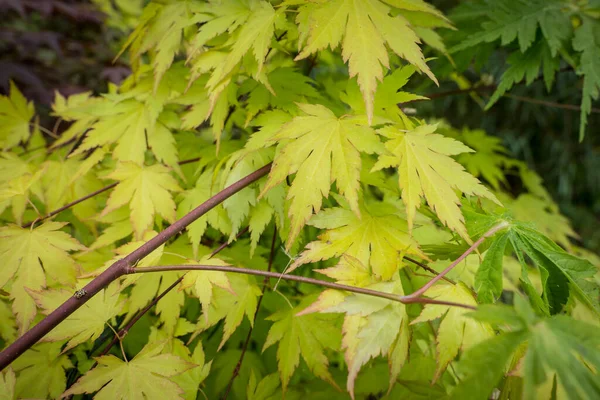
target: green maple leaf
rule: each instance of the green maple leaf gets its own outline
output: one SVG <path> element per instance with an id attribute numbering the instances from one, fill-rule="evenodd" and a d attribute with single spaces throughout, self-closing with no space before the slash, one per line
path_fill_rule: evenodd
<path id="1" fill-rule="evenodd" d="M 485 1 L 489 4 L 481 4 L 480 8 L 484 12 L 480 31 L 470 35 L 468 39 L 451 49 L 451 52 L 457 52 L 484 42 L 492 42 L 500 39 L 503 47 L 518 39 L 519 49 L 524 53 L 535 41 L 537 30 L 539 26 L 545 39 L 551 48 L 553 57 L 557 52 L 571 33 L 572 29 L 567 13 L 561 11 L 565 4 L 563 0 L 505 0 L 497 2 Z"/>
<path id="2" fill-rule="evenodd" d="M 337 387 L 328 369 L 328 359 L 324 353 L 325 347 L 334 350 L 339 348 L 340 340 L 339 333 L 334 324 L 335 316 L 314 314 L 295 316 L 300 311 L 306 307 L 306 303 L 313 301 L 313 298 L 306 298 L 299 306 L 277 312 L 266 319 L 274 322 L 269 331 L 263 347 L 263 351 L 279 341 L 277 353 L 278 364 L 284 393 L 291 377 L 298 366 L 301 355 L 311 371 L 318 377 Z"/>
<path id="3" fill-rule="evenodd" d="M 476 399 L 487 399 L 507 369 L 507 365 L 513 353 L 517 358 L 523 378 L 523 398 L 538 398 L 543 392 L 543 386 L 556 386 L 556 391 L 564 399 L 594 399 L 600 396 L 600 386 L 597 372 L 600 367 L 600 341 L 596 332 L 596 327 L 564 315 L 554 316 L 550 318 L 538 318 L 528 304 L 519 296 L 515 297 L 515 309 L 502 305 L 489 305 L 480 307 L 469 316 L 483 323 L 491 323 L 506 332 L 482 342 L 468 350 L 461 359 L 456 368 L 461 381 L 451 394 L 453 399 L 471 398 Z M 525 355 L 519 354 L 518 349 L 526 345 Z"/>
<path id="4" fill-rule="evenodd" d="M 252 326 L 254 323 L 254 317 L 257 307 L 258 297 L 262 295 L 262 292 L 256 283 L 254 277 L 236 274 L 229 274 L 227 277 L 235 295 L 228 291 L 217 287 L 213 287 L 213 295 L 209 309 L 202 312 L 208 314 L 207 318 L 201 317 L 199 318 L 195 334 L 200 333 L 214 325 L 221 320 L 225 320 L 223 331 L 223 337 L 219 346 L 219 350 L 232 335 L 235 330 L 241 323 L 245 315 Z"/>
<path id="5" fill-rule="evenodd" d="M 578 75 L 584 76 L 580 123 L 580 130 L 579 135 L 580 141 L 583 139 L 587 122 L 587 118 L 591 111 L 592 107 L 592 100 L 597 100 L 600 94 L 600 29 L 596 20 L 586 19 L 582 26 L 576 30 L 573 45 L 574 49 L 581 52 L 581 59 L 577 71 Z"/>
<path id="6" fill-rule="evenodd" d="M 200 301 L 204 310 L 203 315 L 206 321 L 208 321 L 210 307 L 213 296 L 213 288 L 217 286 L 230 292 L 231 295 L 236 295 L 225 272 L 219 271 L 188 271 L 185 275 L 181 284 L 181 289 L 185 289 L 190 288 L 190 290 Z M 213 258 L 209 256 L 205 256 L 197 262 L 191 260 L 187 262 L 191 264 L 214 265 L 229 265 L 224 261 L 217 258 Z"/>
<path id="7" fill-rule="evenodd" d="M 350 77 L 356 76 L 364 98 L 369 122 L 372 121 L 374 98 L 378 80 L 383 80 L 383 68 L 390 69 L 387 44 L 392 51 L 412 64 L 438 83 L 426 63 L 419 46 L 420 41 L 407 20 L 402 15 L 390 16 L 390 7 L 379 1 L 367 0 L 335 0 L 316 3 L 309 3 L 300 8 L 297 19 L 301 39 L 306 38 L 306 43 L 295 60 L 299 60 L 307 57 L 311 54 L 328 47 L 335 48 L 342 42 L 342 56 L 349 66 Z M 395 4 L 402 8 L 401 3 Z"/>
<path id="8" fill-rule="evenodd" d="M 183 391 L 178 385 L 168 378 L 181 374 L 195 365 L 171 354 L 161 354 L 164 344 L 149 344 L 130 361 L 123 361 L 112 355 L 97 357 L 98 367 L 88 372 L 75 383 L 70 389 L 63 393 L 62 397 L 78 394 L 98 392 L 93 398 L 100 400 L 104 399 L 121 400 L 137 398 L 154 399 L 184 399 L 181 395 Z"/>
<path id="9" fill-rule="evenodd" d="M 16 339 L 17 335 L 17 328 L 15 318 L 12 311 L 10 305 L 6 302 L 0 299 L 0 320 L 4 322 L 0 326 L 0 337 L 7 343 L 11 343 Z"/>
<path id="10" fill-rule="evenodd" d="M 382 154 L 373 168 L 374 171 L 387 167 L 398 166 L 400 188 L 402 189 L 402 198 L 406 208 L 409 230 L 412 230 L 416 210 L 420 207 L 423 196 L 429 205 L 436 213 L 441 222 L 458 233 L 467 241 L 471 242 L 464 224 L 464 218 L 460 211 L 460 201 L 455 191 L 486 198 L 500 204 L 494 195 L 473 176 L 465 172 L 462 166 L 453 160 L 451 156 L 474 151 L 458 141 L 434 133 L 437 125 L 421 125 L 410 131 L 406 132 L 394 127 L 381 128 L 376 132 L 390 139 L 384 144 L 390 154 Z"/>
<path id="11" fill-rule="evenodd" d="M 179 52 L 182 42 L 185 29 L 199 22 L 204 22 L 207 18 L 202 12 L 205 8 L 203 4 L 184 0 L 177 0 L 165 4 L 151 3 L 144 9 L 139 22 L 123 46 L 121 53 L 128 47 L 130 51 L 131 64 L 139 63 L 142 54 L 150 50 L 155 50 L 152 62 L 154 74 L 154 90 L 156 90 L 163 76 L 173 62 L 175 55 Z"/>
<path id="12" fill-rule="evenodd" d="M 79 242 L 60 230 L 66 223 L 47 222 L 33 229 L 11 225 L 0 228 L 0 256 L 3 261 L 3 266 L 0 270 L 0 287 L 4 287 L 11 281 L 10 297 L 13 302 L 13 311 L 16 315 L 21 334 L 26 331 L 36 314 L 36 306 L 26 289 L 38 291 L 46 287 L 49 282 L 58 282 L 65 285 L 74 285 L 77 265 L 67 251 L 81 250 L 86 249 Z"/>
<path id="13" fill-rule="evenodd" d="M 324 210 L 312 218 L 309 224 L 321 229 L 329 229 L 319 236 L 319 240 L 309 243 L 298 259 L 290 266 L 290 271 L 305 263 L 315 262 L 341 256 L 343 254 L 356 258 L 362 264 L 370 267 L 373 274 L 385 280 L 389 279 L 398 271 L 401 254 L 410 254 L 425 258 L 424 254 L 418 249 L 418 245 L 402 228 L 406 229 L 406 221 L 397 215 L 397 210 L 378 203 L 370 207 L 360 204 L 360 218 L 352 211 L 337 207 Z"/>
<path id="14" fill-rule="evenodd" d="M 105 215 L 128 203 L 131 211 L 130 219 L 137 237 L 141 237 L 147 229 L 152 228 L 154 215 L 157 213 L 169 222 L 174 222 L 176 214 L 175 210 L 176 206 L 170 193 L 181 189 L 167 167 L 157 164 L 147 167 L 143 167 L 131 162 L 119 164 L 115 170 L 106 177 L 120 182 L 112 192 L 108 200 L 107 205 L 102 214 Z"/>
<path id="15" fill-rule="evenodd" d="M 261 197 L 270 189 L 284 180 L 287 176 L 295 173 L 296 176 L 288 193 L 288 197 L 291 201 L 289 212 L 291 226 L 287 242 L 288 250 L 310 216 L 321 209 L 322 198 L 329 195 L 331 183 L 335 182 L 339 191 L 348 201 L 352 210 L 359 215 L 358 198 L 361 165 L 360 152 L 373 153 L 379 151 L 381 145 L 377 137 L 369 127 L 360 125 L 348 118 L 338 118 L 325 106 L 303 104 L 298 106 L 307 115 L 295 117 L 292 121 L 285 125 L 270 139 L 274 142 L 284 142 L 275 158 L 267 183 L 263 189 Z"/>
<path id="16" fill-rule="evenodd" d="M 73 365 L 66 354 L 61 353 L 61 343 L 42 343 L 34 346 L 12 363 L 12 368 L 18 373 L 18 377 L 16 385 L 16 398 L 59 398 L 61 394 L 66 388 L 67 381 L 65 370 L 73 368 Z"/>
<path id="17" fill-rule="evenodd" d="M 266 376 L 258 383 L 254 371 L 251 371 L 250 377 L 247 388 L 246 393 L 246 398 L 249 400 L 265 400 L 272 399 L 280 385 L 280 379 L 277 373 L 273 373 Z"/>
<path id="18" fill-rule="evenodd" d="M 286 7 L 280 7 L 276 11 L 269 2 L 263 1 L 242 2 L 237 0 L 223 2 L 211 2 L 207 11 L 214 16 L 207 19 L 207 23 L 202 26 L 196 36 L 192 41 L 192 49 L 188 58 L 193 72 L 190 80 L 195 80 L 204 72 L 213 71 L 206 84 L 208 90 L 210 94 L 210 111 L 214 107 L 218 97 L 229 83 L 236 68 L 244 56 L 251 51 L 257 64 L 255 74 L 260 74 L 273 36 L 276 20 L 285 11 Z M 230 35 L 224 46 L 228 47 L 228 51 L 220 51 L 200 52 L 206 42 L 216 36 L 227 31 Z"/>
<path id="19" fill-rule="evenodd" d="M 4 150 L 9 149 L 28 139 L 31 133 L 30 124 L 31 119 L 34 117 L 35 113 L 33 102 L 27 102 L 27 100 L 21 93 L 12 81 L 10 83 L 10 96 L 0 96 L 0 147 Z"/>
<path id="20" fill-rule="evenodd" d="M 22 225 L 22 218 L 26 208 L 34 196 L 40 199 L 44 199 L 44 192 L 41 183 L 41 179 L 46 171 L 46 165 L 39 166 L 29 163 L 21 159 L 17 155 L 10 153 L 2 153 L 0 157 L 0 211 L 10 205 L 12 209 L 12 213 L 16 223 Z"/>
<path id="21" fill-rule="evenodd" d="M 328 313 L 341 312 L 346 314 L 342 330 L 343 335 L 342 346 L 345 350 L 345 358 L 349 371 L 347 381 L 347 389 L 354 399 L 354 384 L 360 368 L 371 359 L 380 355 L 387 355 L 389 360 L 390 374 L 390 387 L 393 385 L 408 356 L 410 337 L 408 318 L 404 304 L 358 294 L 347 294 L 334 290 L 325 290 L 315 302 L 298 315 L 303 315 L 314 312 Z M 404 294 L 400 281 L 377 283 L 366 287 L 371 289 L 389 293 Z"/>
<path id="22" fill-rule="evenodd" d="M 16 379 L 15 374 L 11 367 L 6 369 L 6 370 L 0 373 L 0 400 L 12 400 L 16 398 L 15 393 Z"/>
<path id="23" fill-rule="evenodd" d="M 65 323 L 61 323 L 44 337 L 44 341 L 59 341 L 69 339 L 63 351 L 66 351 L 76 346 L 89 340 L 93 341 L 98 338 L 105 329 L 107 323 L 110 323 L 111 319 L 119 314 L 123 306 L 122 302 L 120 302 L 119 294 L 120 288 L 114 286 L 110 286 L 94 296 L 66 319 Z M 69 298 L 73 296 L 73 291 L 51 289 L 43 292 L 29 291 L 29 293 L 34 299 L 44 314 L 48 314 L 55 310 Z"/>
<path id="24" fill-rule="evenodd" d="M 469 311 L 463 308 L 440 305 L 427 304 L 419 316 L 411 324 L 434 320 L 443 316 L 436 337 L 438 363 L 434 380 L 438 379 L 447 366 L 457 355 L 459 351 L 467 349 L 480 342 L 494 336 L 494 331 L 489 325 L 472 319 L 465 315 Z M 460 283 L 456 285 L 444 284 L 434 286 L 426 292 L 426 296 L 435 299 L 474 306 L 478 305 L 470 291 L 464 284 Z"/>
<path id="25" fill-rule="evenodd" d="M 73 155 L 82 154 L 89 150 L 106 145 L 116 143 L 112 154 L 115 159 L 124 162 L 133 162 L 139 165 L 143 165 L 148 145 L 159 161 L 175 166 L 177 159 L 175 143 L 169 128 L 168 113 L 155 113 L 150 104 L 131 99 L 117 100 L 110 103 L 106 113 L 96 113 L 92 111 L 82 114 L 86 116 L 95 115 L 97 119 L 91 126 L 85 138 Z"/>

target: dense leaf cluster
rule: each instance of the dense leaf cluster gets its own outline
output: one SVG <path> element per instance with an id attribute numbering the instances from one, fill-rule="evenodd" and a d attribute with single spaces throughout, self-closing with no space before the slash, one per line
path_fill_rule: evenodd
<path id="1" fill-rule="evenodd" d="M 581 136 L 600 84 L 600 10 L 596 1 L 481 1 L 459 7 L 450 19 L 423 0 L 268 1 L 264 0 L 159 0 L 148 3 L 139 16 L 119 12 L 124 2 L 101 2 L 114 25 L 135 27 L 122 48 L 134 73 L 104 94 L 56 95 L 52 112 L 70 126 L 51 142 L 37 120 L 35 109 L 14 84 L 0 100 L 0 321 L 0 342 L 8 355 L 20 336 L 75 298 L 83 304 L 0 374 L 0 392 L 11 398 L 54 398 L 91 395 L 99 399 L 230 398 L 487 398 L 500 392 L 501 398 L 597 398 L 599 394 L 600 343 L 595 332 L 600 321 L 598 257 L 572 244 L 577 235 L 541 183 L 540 177 L 483 130 L 459 129 L 440 119 L 425 119 L 407 104 L 426 97 L 407 91 L 408 83 L 453 79 L 464 85 L 462 70 L 487 48 L 507 48 L 510 65 L 490 101 L 490 105 L 524 79 L 530 84 L 541 70 L 549 88 L 563 59 L 583 77 Z M 86 290 L 138 250 L 161 240 L 90 299 Z M 179 232 L 160 233 L 203 203 L 214 207 Z M 425 56 L 429 51 L 456 67 L 449 73 Z M 264 167 L 269 176 L 250 182 L 245 177 Z M 217 197 L 238 182 L 247 182 L 231 197 Z M 258 270 L 264 281 L 245 271 Z"/>

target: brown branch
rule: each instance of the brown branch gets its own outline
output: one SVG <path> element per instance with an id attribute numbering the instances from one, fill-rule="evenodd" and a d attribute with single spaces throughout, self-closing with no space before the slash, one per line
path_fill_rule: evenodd
<path id="1" fill-rule="evenodd" d="M 514 99 L 520 101 L 541 105 L 549 107 L 575 111 L 581 111 L 581 107 L 576 105 L 569 104 L 565 104 L 537 99 L 529 97 L 514 95 L 506 93 L 502 96 Z M 589 113 L 600 113 L 600 108 L 591 108 Z"/>
<path id="2" fill-rule="evenodd" d="M 119 330 L 117 335 L 115 335 L 111 341 L 98 356 L 106 355 L 114 345 L 125 337 L 139 319 L 149 311 L 167 294 L 182 281 L 185 275 L 185 274 L 173 282 L 170 286 L 157 296 L 143 309 L 138 312 L 123 328 Z M 209 259 L 220 252 L 231 243 L 227 241 L 223 243 L 216 249 L 211 252 Z M 239 232 L 236 237 L 236 240 L 248 231 L 249 227 L 247 227 Z M 93 369 L 97 364 L 97 360 L 92 367 Z"/>
<path id="3" fill-rule="evenodd" d="M 404 259 L 412 263 L 429 272 L 433 274 L 433 275 L 437 275 L 439 273 L 433 269 L 425 264 L 405 255 Z M 443 279 L 452 284 L 456 284 L 454 281 L 444 276 Z"/>
<path id="4" fill-rule="evenodd" d="M 506 221 L 502 221 L 490 229 L 486 232 L 476 241 L 460 256 L 445 269 L 434 277 L 434 278 L 418 290 L 411 294 L 403 297 L 403 299 L 415 299 L 419 298 L 431 287 L 440 280 L 457 265 L 463 260 L 471 253 L 479 247 L 484 240 L 494 235 L 498 231 L 508 227 L 509 225 Z"/>
<path id="5" fill-rule="evenodd" d="M 93 192 L 85 196 L 75 200 L 57 209 L 52 211 L 46 215 L 38 218 L 22 226 L 24 228 L 30 227 L 31 225 L 49 218 L 78 204 L 95 196 L 113 188 L 119 183 L 115 182 Z M 197 158 L 190 159 L 181 161 L 177 164 L 183 165 L 201 160 L 198 156 Z"/>
<path id="6" fill-rule="evenodd" d="M 234 369 L 228 385 L 222 400 L 226 400 L 232 388 L 234 380 L 238 375 L 250 341 L 254 326 L 255 326 L 258 314 L 268 282 L 269 278 L 265 277 L 263 281 L 263 285 L 261 291 L 261 296 L 258 300 L 256 310 L 254 316 L 253 324 L 251 325 L 244 343 L 242 349 L 239 360 Z M 275 224 L 272 240 L 269 257 L 268 263 L 268 267 L 267 271 L 271 271 L 274 258 L 275 251 L 275 247 L 277 232 L 277 227 Z"/>
<path id="7" fill-rule="evenodd" d="M 0 370 L 2 370 L 23 353 L 41 339 L 56 326 L 63 321 L 84 304 L 93 296 L 112 282 L 130 271 L 132 266 L 170 239 L 176 235 L 197 219 L 222 202 L 267 174 L 270 170 L 272 164 L 270 163 L 234 183 L 215 195 L 205 202 L 197 207 L 162 231 L 156 236 L 123 258 L 114 263 L 96 278 L 78 292 L 84 294 L 71 297 L 36 325 L 0 353 Z"/>
<path id="8" fill-rule="evenodd" d="M 195 265 L 170 265 L 166 266 L 159 266 L 139 268 L 127 267 L 127 274 L 189 270 L 217 271 L 246 274 L 266 277 L 270 279 L 280 279 L 304 283 L 360 294 L 386 299 L 406 304 L 420 303 L 444 305 L 460 307 L 475 310 L 474 306 L 420 297 L 408 296 L 401 296 L 394 294 L 364 288 L 345 285 L 302 276 L 290 275 L 274 272 L 235 267 L 235 266 Z"/>

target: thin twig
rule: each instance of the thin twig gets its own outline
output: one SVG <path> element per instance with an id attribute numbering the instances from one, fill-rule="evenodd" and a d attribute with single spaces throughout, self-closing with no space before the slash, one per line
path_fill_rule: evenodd
<path id="1" fill-rule="evenodd" d="M 121 341 L 132 328 L 137 321 L 155 306 L 158 302 L 184 279 L 185 274 L 182 275 L 166 289 L 152 300 L 146 307 L 138 312 L 118 333 L 98 356 L 102 356 L 107 354 L 117 341 Z M 209 259 L 216 255 L 230 244 L 232 242 L 225 241 L 216 249 L 211 252 Z M 243 235 L 250 229 L 246 227 L 237 234 L 235 240 L 239 239 Z M 93 368 L 97 365 L 97 361 L 92 367 Z"/>
<path id="2" fill-rule="evenodd" d="M 502 96 L 514 99 L 520 101 L 541 105 L 549 107 L 562 109 L 576 111 L 581 111 L 581 107 L 576 105 L 569 104 L 565 104 L 537 99 L 529 97 L 514 95 L 506 93 Z M 589 113 L 600 113 L 600 108 L 591 108 Z"/>
<path id="3" fill-rule="evenodd" d="M 232 184 L 206 201 L 172 224 L 135 250 L 123 258 L 114 263 L 89 283 L 80 291 L 83 295 L 72 296 L 23 335 L 17 339 L 0 353 L 0 371 L 4 369 L 23 353 L 30 348 L 58 325 L 71 315 L 91 298 L 101 290 L 105 288 L 112 282 L 128 273 L 133 265 L 137 263 L 199 218 L 218 205 L 235 194 L 268 174 L 271 169 L 272 163 L 270 163 Z"/>
<path id="4" fill-rule="evenodd" d="M 113 188 L 119 183 L 115 182 L 110 184 L 87 195 L 73 201 L 57 209 L 22 226 L 24 228 L 29 227 L 35 223 L 40 222 L 51 217 L 76 205 L 95 196 Z M 201 160 L 198 156 L 197 158 L 190 159 L 181 161 L 177 164 L 183 165 Z"/>
<path id="5" fill-rule="evenodd" d="M 433 269 L 425 264 L 405 255 L 404 259 L 412 263 L 429 272 L 433 274 L 433 275 L 437 275 L 439 273 Z M 452 284 L 456 284 L 454 281 L 444 276 L 443 279 Z"/>
<path id="6" fill-rule="evenodd" d="M 159 266 L 139 268 L 131 267 L 127 268 L 127 274 L 173 271 L 190 270 L 217 271 L 246 274 L 251 275 L 267 277 L 270 279 L 280 279 L 299 282 L 360 294 L 387 299 L 405 304 L 419 303 L 455 306 L 470 309 L 475 309 L 475 307 L 468 305 L 420 297 L 408 296 L 399 296 L 395 294 L 378 291 L 364 288 L 345 285 L 301 276 L 283 274 L 276 272 L 265 271 L 229 266 L 201 265 L 169 265 L 167 266 Z"/>
<path id="7" fill-rule="evenodd" d="M 413 293 L 402 298 L 407 299 L 412 299 L 421 298 L 422 295 L 437 282 L 440 280 L 457 265 L 463 260 L 471 253 L 478 248 L 485 239 L 491 237 L 497 232 L 509 226 L 508 222 L 502 221 L 490 229 L 486 232 L 476 241 L 460 256 L 445 269 L 437 275 L 425 285 Z"/>
<path id="8" fill-rule="evenodd" d="M 254 325 L 255 326 L 258 314 L 266 288 L 267 287 L 269 278 L 265 277 L 263 281 L 263 285 L 261 291 L 261 295 L 257 302 L 256 311 L 255 311 L 253 324 L 251 325 L 244 343 L 242 349 L 239 360 L 234 369 L 228 385 L 222 400 L 226 400 L 232 388 L 234 380 L 239 374 L 243 360 L 249 344 L 253 330 Z M 277 232 L 277 227 L 275 224 L 268 263 L 268 267 L 267 271 L 271 271 L 274 258 L 275 251 L 275 247 Z"/>

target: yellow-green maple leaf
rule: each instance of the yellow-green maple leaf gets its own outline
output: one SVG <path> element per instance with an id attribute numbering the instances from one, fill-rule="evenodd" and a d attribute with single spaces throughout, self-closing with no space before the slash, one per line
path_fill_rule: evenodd
<path id="1" fill-rule="evenodd" d="M 12 368 L 8 368 L 4 371 L 0 372 L 0 400 L 12 400 L 16 398 L 15 393 L 16 379 L 15 374 Z"/>
<path id="2" fill-rule="evenodd" d="M 43 340 L 53 342 L 68 339 L 68 342 L 63 349 L 63 353 L 76 346 L 89 340 L 93 341 L 99 337 L 105 329 L 107 323 L 110 323 L 111 319 L 120 313 L 123 305 L 120 301 L 119 294 L 120 290 L 117 285 L 111 285 L 90 299 L 72 314 L 68 316 L 64 322 L 55 327 L 52 331 L 45 335 Z M 48 315 L 68 299 L 73 296 L 73 291 L 61 289 L 59 290 L 49 290 L 40 292 L 36 291 L 29 291 L 44 314 Z"/>
<path id="3" fill-rule="evenodd" d="M 13 216 L 17 224 L 21 225 L 23 215 L 27 206 L 30 202 L 33 195 L 43 200 L 44 195 L 40 181 L 46 171 L 46 166 L 41 167 L 23 160 L 13 153 L 2 153 L 0 156 L 0 211 L 3 211 L 6 207 L 11 206 Z"/>
<path id="4" fill-rule="evenodd" d="M 427 65 L 419 46 L 420 40 L 406 19 L 402 15 L 391 16 L 389 6 L 377 0 L 333 0 L 310 3 L 300 8 L 300 12 L 297 19 L 301 38 L 306 37 L 306 44 L 295 60 L 303 59 L 314 53 L 327 47 L 335 48 L 342 41 L 342 56 L 349 66 L 350 77 L 358 76 L 358 82 L 365 101 L 368 119 L 372 121 L 374 97 L 378 81 L 383 80 L 383 68 L 390 69 L 387 44 L 392 51 L 409 62 L 437 83 L 437 81 Z"/>
<path id="5" fill-rule="evenodd" d="M 201 317 L 198 321 L 195 334 L 198 334 L 211 327 L 221 320 L 225 320 L 223 331 L 223 337 L 219 346 L 219 350 L 225 344 L 242 321 L 244 314 L 252 326 L 254 322 L 254 316 L 257 308 L 258 298 L 262 293 L 256 282 L 255 278 L 251 276 L 236 274 L 228 274 L 228 279 L 235 294 L 218 287 L 213 287 L 213 296 L 209 310 L 202 310 L 208 314 L 208 318 Z"/>
<path id="6" fill-rule="evenodd" d="M 410 337 L 408 318 L 404 304 L 383 299 L 359 294 L 348 294 L 335 290 L 328 289 L 323 292 L 315 303 L 298 314 L 303 315 L 314 312 L 329 313 L 346 313 L 342 330 L 343 335 L 342 346 L 345 350 L 345 359 L 348 367 L 347 389 L 354 399 L 354 383 L 361 367 L 371 359 L 380 355 L 387 355 L 389 360 L 390 374 L 390 387 L 393 385 L 408 356 Z M 382 282 L 366 286 L 371 289 L 400 295 L 404 293 L 400 281 Z"/>
<path id="7" fill-rule="evenodd" d="M 269 331 L 263 347 L 263 351 L 279 341 L 277 356 L 283 391 L 286 391 L 290 378 L 298 366 L 301 354 L 312 373 L 337 387 L 328 369 L 328 359 L 324 352 L 325 347 L 334 350 L 339 349 L 340 341 L 340 333 L 334 324 L 336 316 L 307 314 L 296 316 L 312 298 L 307 298 L 298 307 L 279 311 L 266 319 L 274 322 Z"/>
<path id="8" fill-rule="evenodd" d="M 454 160 L 450 156 L 473 151 L 468 147 L 453 139 L 432 132 L 436 131 L 437 125 L 421 125 L 410 131 L 405 131 L 393 126 L 381 128 L 376 132 L 389 139 L 385 144 L 389 153 L 380 156 L 372 170 L 377 170 L 388 167 L 398 166 L 399 184 L 402 191 L 402 198 L 406 206 L 408 225 L 411 232 L 417 208 L 421 206 L 421 199 L 424 197 L 429 205 L 436 213 L 441 222 L 458 233 L 467 241 L 471 242 L 464 224 L 464 218 L 460 210 L 460 201 L 454 190 L 457 190 L 465 194 L 487 198 L 500 204 L 494 195 L 474 177 L 465 171 L 463 167 Z"/>
<path id="9" fill-rule="evenodd" d="M 65 370 L 73 368 L 73 365 L 66 354 L 62 354 L 61 349 L 62 343 L 38 343 L 13 362 L 11 366 L 18 374 L 15 391 L 18 399 L 45 399 L 50 398 L 55 399 L 60 397 L 61 393 L 65 390 L 67 381 Z"/>
<path id="10" fill-rule="evenodd" d="M 4 287 L 10 282 L 10 297 L 13 302 L 13 311 L 16 315 L 21 334 L 27 330 L 37 311 L 35 303 L 25 289 L 42 290 L 49 282 L 58 282 L 68 286 L 74 284 L 76 273 L 76 264 L 67 251 L 86 249 L 78 241 L 72 238 L 66 233 L 59 231 L 66 223 L 47 222 L 33 229 L 11 225 L 0 228 L 0 257 L 2 264 L 0 271 L 0 288 Z"/>
<path id="11" fill-rule="evenodd" d="M 63 393 L 62 397 L 78 394 L 97 392 L 94 398 L 100 400 L 115 400 L 138 399 L 154 400 L 173 399 L 182 399 L 183 390 L 169 378 L 182 373 L 195 365 L 171 354 L 161 354 L 164 344 L 150 343 L 130 361 L 123 361 L 112 355 L 103 356 L 96 358 L 98 365 L 95 369 L 89 371 L 74 384 L 70 389 Z"/>
<path id="12" fill-rule="evenodd" d="M 172 223 L 175 219 L 175 203 L 170 192 L 180 191 L 181 189 L 167 167 L 157 164 L 148 167 L 126 162 L 118 165 L 115 171 L 106 176 L 108 178 L 117 180 L 119 183 L 112 192 L 107 202 L 107 206 L 102 214 L 104 215 L 128 203 L 131 211 L 130 219 L 137 237 L 141 237 L 145 231 L 151 228 L 155 212 Z"/>
<path id="13" fill-rule="evenodd" d="M 407 223 L 388 207 L 382 205 L 369 209 L 361 203 L 360 208 L 360 218 L 354 213 L 349 210 L 339 207 L 327 209 L 313 217 L 309 224 L 321 229 L 329 229 L 319 236 L 319 240 L 309 243 L 304 251 L 291 267 L 290 271 L 303 264 L 325 260 L 345 254 L 355 258 L 364 265 L 371 268 L 372 273 L 379 278 L 386 280 L 391 278 L 400 267 L 400 256 L 405 253 L 425 257 L 423 253 L 418 249 L 418 245 L 403 229 Z"/>
<path id="14" fill-rule="evenodd" d="M 30 126 L 30 122 L 35 113 L 33 102 L 27 102 L 27 100 L 18 89 L 15 84 L 11 80 L 10 87 L 10 96 L 0 96 L 0 147 L 4 150 L 11 148 L 28 139 L 31 131 Z"/>
<path id="15" fill-rule="evenodd" d="M 369 127 L 363 126 L 347 118 L 338 118 L 327 108 L 321 105 L 299 104 L 299 108 L 307 115 L 295 117 L 291 122 L 286 124 L 272 137 L 271 141 L 283 142 L 273 164 L 268 181 L 263 190 L 261 195 L 284 180 L 287 176 L 295 173 L 296 176 L 288 193 L 288 197 L 291 201 L 289 212 L 291 226 L 287 244 L 288 249 L 310 216 L 321 209 L 322 198 L 329 195 L 331 184 L 335 181 L 339 192 L 349 201 L 350 208 L 359 215 L 358 196 L 361 165 L 360 152 L 373 153 L 381 150 L 381 144 L 377 137 Z"/>
<path id="16" fill-rule="evenodd" d="M 434 380 L 438 378 L 448 365 L 457 355 L 460 350 L 464 350 L 484 340 L 494 336 L 494 332 L 490 325 L 480 322 L 464 315 L 470 311 L 464 308 L 441 305 L 427 304 L 419 316 L 411 324 L 428 321 L 443 317 L 438 330 L 436 339 L 437 347 L 437 358 L 438 364 Z M 425 296 L 435 299 L 473 306 L 478 305 L 472 293 L 464 284 L 460 283 L 455 285 L 447 284 L 440 284 L 432 287 L 426 292 Z"/>
<path id="17" fill-rule="evenodd" d="M 188 271 L 185 275 L 181 284 L 182 289 L 190 288 L 190 290 L 200 301 L 204 310 L 203 313 L 205 320 L 208 321 L 210 307 L 213 296 L 213 287 L 217 286 L 228 291 L 233 295 L 235 294 L 225 272 L 219 271 Z M 214 265 L 228 265 L 225 261 L 212 257 L 209 255 L 204 257 L 197 262 L 191 260 L 187 262 L 191 264 Z"/>

